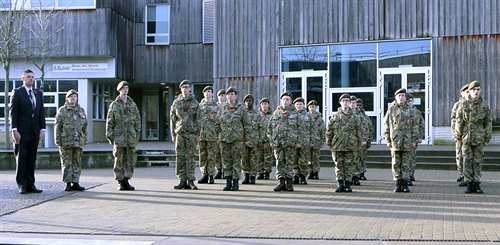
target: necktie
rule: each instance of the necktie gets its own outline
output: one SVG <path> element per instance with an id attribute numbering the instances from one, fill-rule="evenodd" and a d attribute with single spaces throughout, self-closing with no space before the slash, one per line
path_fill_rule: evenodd
<path id="1" fill-rule="evenodd" d="M 32 91 L 30 88 L 29 93 L 29 98 L 31 102 L 33 110 L 35 107 L 35 105 L 34 100 L 32 95 Z"/>

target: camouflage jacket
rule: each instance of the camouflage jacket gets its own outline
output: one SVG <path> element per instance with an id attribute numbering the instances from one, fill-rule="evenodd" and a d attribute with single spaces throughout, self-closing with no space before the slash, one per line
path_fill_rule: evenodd
<path id="1" fill-rule="evenodd" d="M 296 147 L 297 144 L 302 144 L 301 139 L 305 133 L 304 127 L 304 123 L 300 120 L 299 115 L 296 109 L 292 105 L 287 108 L 284 108 L 280 105 L 274 112 L 271 118 L 267 128 L 266 133 L 270 140 L 270 144 L 271 144 L 277 147 Z"/>
<path id="2" fill-rule="evenodd" d="M 392 150 L 411 150 L 412 148 L 411 144 L 416 144 L 419 137 L 419 130 L 417 122 L 415 115 L 412 110 L 406 102 L 403 106 L 401 106 L 394 103 L 389 108 L 384 118 L 384 129 L 383 134 L 385 139 L 388 143 L 392 143 Z"/>
<path id="3" fill-rule="evenodd" d="M 200 141 L 217 141 L 217 133 L 215 124 L 217 120 L 217 114 L 219 110 L 219 106 L 214 102 L 208 102 L 204 99 L 202 99 L 199 105 L 200 109 L 199 122 L 200 120 Z"/>
<path id="4" fill-rule="evenodd" d="M 260 123 L 259 131 L 261 136 L 260 140 L 262 141 L 260 142 L 269 142 L 269 139 L 266 132 L 269 122 L 272 116 L 272 112 L 269 110 L 266 112 L 264 112 L 260 109 L 259 108 L 260 117 L 261 115 L 260 120 L 261 118 L 259 125 Z"/>
<path id="5" fill-rule="evenodd" d="M 332 151 L 357 151 L 359 147 L 359 143 L 363 137 L 360 120 L 358 116 L 356 116 L 355 111 L 350 108 L 345 112 L 339 107 L 338 110 L 330 119 L 327 126 L 326 131 L 326 143 Z"/>
<path id="6" fill-rule="evenodd" d="M 461 97 L 460 100 L 455 103 L 452 108 L 451 117 L 451 127 L 453 139 L 457 137 L 457 133 L 455 129 L 456 122 L 457 120 L 458 112 L 458 108 L 460 104 L 463 100 Z"/>
<path id="7" fill-rule="evenodd" d="M 248 111 L 250 110 L 245 109 L 246 116 L 249 118 L 247 118 L 251 123 L 251 127 L 247 128 L 250 130 L 243 132 L 245 133 L 245 137 L 244 141 L 248 142 L 248 147 L 257 147 L 258 142 L 262 142 L 260 132 L 260 125 L 261 117 L 259 111 L 255 110 Z"/>
<path id="8" fill-rule="evenodd" d="M 313 149 L 320 149 L 323 144 L 324 144 L 325 140 L 325 130 L 326 130 L 324 121 L 321 113 L 317 112 L 315 114 L 311 114 L 311 115 L 313 119 L 311 131 L 311 143 L 314 144 Z"/>
<path id="9" fill-rule="evenodd" d="M 463 144 L 476 145 L 483 145 L 490 142 L 492 135 L 492 122 L 489 108 L 486 102 L 480 98 L 476 100 L 472 100 L 470 97 L 461 101 L 457 110 L 457 120 L 455 126 L 457 140 L 461 140 Z"/>
<path id="10" fill-rule="evenodd" d="M 232 105 L 229 103 L 225 103 L 223 109 L 218 112 L 217 119 L 216 128 L 219 135 L 219 141 L 227 143 L 240 142 L 245 141 L 245 132 L 252 130 L 252 123 L 247 115 L 246 110 L 242 104 L 237 101 Z"/>
<path id="11" fill-rule="evenodd" d="M 363 141 L 367 142 L 367 143 L 372 141 L 373 139 L 373 132 L 374 130 L 372 122 L 369 116 L 367 115 L 366 114 L 364 110 L 358 108 L 360 114 L 361 124 L 361 128 L 363 128 L 364 132 L 364 139 Z"/>
<path id="12" fill-rule="evenodd" d="M 107 116 L 106 125 L 106 137 L 111 144 L 120 147 L 135 147 L 139 141 L 141 128 L 141 121 L 139 109 L 131 97 L 127 97 L 127 102 L 124 102 L 118 95 L 117 98 L 110 104 Z"/>
<path id="13" fill-rule="evenodd" d="M 171 134 L 173 138 L 178 134 L 191 134 L 200 135 L 200 127 L 199 123 L 201 113 L 198 101 L 195 99 L 194 95 L 190 95 L 184 98 L 181 93 L 178 98 L 173 101 L 170 112 L 171 128 Z"/>
<path id="14" fill-rule="evenodd" d="M 420 140 L 424 138 L 425 130 L 425 121 L 422 115 L 422 114 L 418 108 L 414 106 L 410 106 L 414 114 L 414 117 L 416 121 L 418 128 L 418 134 L 417 136 Z"/>
<path id="15" fill-rule="evenodd" d="M 305 110 L 297 110 L 299 117 L 303 124 L 304 129 L 303 127 L 304 132 L 303 137 L 299 138 L 299 143 L 303 146 L 309 146 L 311 142 L 311 138 L 313 131 L 312 132 L 313 120 L 314 120 L 310 113 Z"/>
<path id="16" fill-rule="evenodd" d="M 88 123 L 86 115 L 84 110 L 78 103 L 73 107 L 67 103 L 59 108 L 55 118 L 54 132 L 55 136 L 55 144 L 62 148 L 83 148 L 83 146 L 87 144 L 87 127 Z"/>

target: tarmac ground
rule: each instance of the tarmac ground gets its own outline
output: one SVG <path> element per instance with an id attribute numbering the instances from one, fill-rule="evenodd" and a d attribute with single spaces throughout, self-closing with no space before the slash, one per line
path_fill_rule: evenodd
<path id="1" fill-rule="evenodd" d="M 117 191 L 112 169 L 83 169 L 80 183 L 88 189 L 82 192 L 65 192 L 60 170 L 36 170 L 37 187 L 45 191 L 40 194 L 17 194 L 14 171 L 0 171 L 0 244 L 222 244 L 386 244 L 390 245 L 397 244 L 500 244 L 500 172 L 484 172 L 481 186 L 485 194 L 464 194 L 464 187 L 457 187 L 457 171 L 435 170 L 416 170 L 416 180 L 409 193 L 393 193 L 394 183 L 390 169 L 368 169 L 366 181 L 362 181 L 360 186 L 353 186 L 353 193 L 335 193 L 334 168 L 322 168 L 319 180 L 309 180 L 309 185 L 295 185 L 294 192 L 273 192 L 277 180 L 258 180 L 256 185 L 240 185 L 240 191 L 222 191 L 226 180 L 216 180 L 215 184 L 197 184 L 199 190 L 175 190 L 171 188 L 178 183 L 173 167 L 136 168 L 130 183 L 136 187 L 136 191 Z"/>

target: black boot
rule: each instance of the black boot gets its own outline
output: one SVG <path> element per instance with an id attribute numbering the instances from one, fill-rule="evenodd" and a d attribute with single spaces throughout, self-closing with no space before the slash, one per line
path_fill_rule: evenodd
<path id="1" fill-rule="evenodd" d="M 117 190 L 121 191 L 126 190 L 127 190 L 126 186 L 125 185 L 125 181 L 123 180 L 118 180 L 118 185 Z"/>
<path id="2" fill-rule="evenodd" d="M 71 191 L 72 189 L 71 182 L 67 182 L 66 184 L 66 188 L 63 190 L 67 191 Z"/>
<path id="3" fill-rule="evenodd" d="M 319 179 L 319 174 L 320 173 L 316 172 L 314 174 L 314 179 Z"/>
<path id="4" fill-rule="evenodd" d="M 345 181 L 345 192 L 352 192 L 351 183 L 350 181 Z"/>
<path id="5" fill-rule="evenodd" d="M 188 182 L 189 188 L 193 190 L 197 190 L 198 189 L 196 185 L 194 184 L 194 180 L 189 180 Z"/>
<path id="6" fill-rule="evenodd" d="M 208 176 L 206 175 L 202 175 L 204 176 L 200 179 L 198 181 L 199 184 L 206 183 L 208 183 Z"/>
<path id="7" fill-rule="evenodd" d="M 408 182 L 409 182 L 411 181 L 401 180 L 403 182 L 403 186 L 402 189 L 403 187 L 403 192 L 408 192 L 409 194 L 410 190 L 408 186 Z"/>
<path id="8" fill-rule="evenodd" d="M 367 178 L 366 178 L 364 173 L 361 173 L 360 176 L 360 180 L 367 180 Z"/>
<path id="9" fill-rule="evenodd" d="M 232 177 L 227 177 L 226 180 L 226 185 L 223 189 L 223 191 L 227 191 L 231 190 L 232 186 Z"/>
<path id="10" fill-rule="evenodd" d="M 216 175 L 215 174 L 214 179 L 222 179 L 222 170 L 220 169 L 218 169 L 218 171 Z"/>
<path id="11" fill-rule="evenodd" d="M 344 180 L 338 180 L 338 186 L 335 191 L 336 192 L 343 192 L 344 190 Z"/>
<path id="12" fill-rule="evenodd" d="M 464 177 L 463 176 L 459 176 L 459 178 L 457 178 L 457 182 L 461 182 L 464 181 Z"/>
<path id="13" fill-rule="evenodd" d="M 308 184 L 305 176 L 303 175 L 301 175 L 300 178 L 300 184 L 305 185 L 307 185 Z"/>
<path id="14" fill-rule="evenodd" d="M 410 177 L 410 181 L 416 181 L 415 177 L 413 176 L 415 175 L 411 175 Z"/>
<path id="15" fill-rule="evenodd" d="M 214 177 L 215 176 L 211 175 L 210 174 L 208 184 L 214 184 Z"/>
<path id="16" fill-rule="evenodd" d="M 401 185 L 402 180 L 400 179 L 399 178 L 396 182 L 396 186 L 394 190 L 394 192 L 402 192 Z"/>
<path id="17" fill-rule="evenodd" d="M 314 179 L 314 173 L 312 172 L 310 172 L 307 178 L 308 179 Z"/>
<path id="18" fill-rule="evenodd" d="M 274 191 L 282 191 L 286 190 L 285 180 L 284 178 L 280 178 L 279 180 L 279 184 L 274 188 Z"/>
<path id="19" fill-rule="evenodd" d="M 474 185 L 475 188 L 477 193 L 484 193 L 482 189 L 480 187 L 480 183 L 477 183 L 477 181 Z"/>
<path id="20" fill-rule="evenodd" d="M 175 189 L 189 189 L 191 188 L 187 185 L 187 181 L 180 181 L 179 184 L 173 187 Z"/>
<path id="21" fill-rule="evenodd" d="M 265 180 L 269 180 L 270 178 L 270 172 L 265 172 L 264 174 L 264 178 Z"/>
<path id="22" fill-rule="evenodd" d="M 131 186 L 128 181 L 130 179 L 125 178 L 122 182 L 126 182 L 123 184 L 125 184 L 126 190 L 135 190 L 135 187 Z"/>
<path id="23" fill-rule="evenodd" d="M 413 184 L 411 180 L 409 181 L 407 181 L 407 185 L 409 186 L 413 186 Z"/>
<path id="24" fill-rule="evenodd" d="M 263 179 L 264 179 L 264 172 L 263 172 L 259 173 L 259 174 L 256 179 L 260 179 L 258 180 Z"/>
<path id="25" fill-rule="evenodd" d="M 85 187 L 80 186 L 78 182 L 73 182 L 71 189 L 77 191 L 81 191 L 85 190 Z"/>
<path id="26" fill-rule="evenodd" d="M 359 178 L 355 176 L 355 178 L 354 176 L 352 180 L 354 181 L 352 181 L 353 185 L 360 185 L 360 183 Z"/>
<path id="27" fill-rule="evenodd" d="M 459 186 L 463 187 L 468 185 L 467 184 L 463 179 L 462 179 L 458 185 Z"/>
<path id="28" fill-rule="evenodd" d="M 242 184 L 249 184 L 250 183 L 249 180 L 249 173 L 245 173 L 244 176 L 244 181 L 243 179 Z"/>
<path id="29" fill-rule="evenodd" d="M 250 179 L 249 184 L 256 184 L 256 177 L 254 176 L 250 176 Z"/>
<path id="30" fill-rule="evenodd" d="M 238 191 L 239 189 L 239 180 L 233 180 L 232 182 L 232 186 L 231 191 Z"/>
<path id="31" fill-rule="evenodd" d="M 467 189 L 466 187 L 465 193 L 472 193 L 474 188 L 474 184 L 472 182 L 468 182 L 467 185 Z"/>
<path id="32" fill-rule="evenodd" d="M 289 191 L 294 191 L 293 184 L 294 180 L 293 182 L 292 178 L 286 178 L 286 190 Z"/>
<path id="33" fill-rule="evenodd" d="M 293 184 L 299 184 L 299 176 L 295 175 L 293 178 Z"/>

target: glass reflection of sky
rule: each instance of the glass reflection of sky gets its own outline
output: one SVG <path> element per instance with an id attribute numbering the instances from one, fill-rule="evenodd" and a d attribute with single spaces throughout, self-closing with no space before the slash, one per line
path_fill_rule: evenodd
<path id="1" fill-rule="evenodd" d="M 356 44 L 334 45 L 330 45 L 330 58 L 332 62 L 339 61 L 354 61 L 371 60 L 376 59 L 376 43 L 366 43 L 364 44 Z"/>
<path id="2" fill-rule="evenodd" d="M 379 59 L 383 60 L 388 58 L 405 56 L 430 53 L 430 40 L 419 40 L 417 41 L 413 41 L 391 42 L 383 42 L 379 43 Z"/>
<path id="3" fill-rule="evenodd" d="M 285 62 L 303 61 L 308 62 L 326 62 L 327 56 L 328 51 L 327 46 L 312 46 L 308 47 L 304 47 L 282 48 L 282 61 Z"/>

